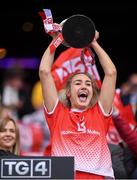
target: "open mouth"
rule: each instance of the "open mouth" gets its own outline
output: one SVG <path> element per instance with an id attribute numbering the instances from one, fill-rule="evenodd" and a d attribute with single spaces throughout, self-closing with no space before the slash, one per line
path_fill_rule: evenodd
<path id="1" fill-rule="evenodd" d="M 87 100 L 88 94 L 85 92 L 81 92 L 78 94 L 78 98 L 79 98 L 81 102 L 85 102 Z"/>

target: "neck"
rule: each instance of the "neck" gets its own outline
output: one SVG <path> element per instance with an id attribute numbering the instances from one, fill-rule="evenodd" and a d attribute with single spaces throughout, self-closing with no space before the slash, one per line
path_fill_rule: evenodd
<path id="1" fill-rule="evenodd" d="M 0 150 L 8 151 L 12 152 L 12 149 L 10 148 L 6 148 L 0 147 Z"/>

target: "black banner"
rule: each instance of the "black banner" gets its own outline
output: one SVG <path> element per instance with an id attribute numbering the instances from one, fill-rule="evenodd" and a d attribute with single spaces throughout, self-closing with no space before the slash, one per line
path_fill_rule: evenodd
<path id="1" fill-rule="evenodd" d="M 37 180 L 44 179 L 74 179 L 74 158 L 72 157 L 28 157 L 22 156 L 24 157 L 17 157 L 1 156 L 0 159 L 0 179 L 12 179 L 16 180 L 25 179 L 39 179 Z"/>

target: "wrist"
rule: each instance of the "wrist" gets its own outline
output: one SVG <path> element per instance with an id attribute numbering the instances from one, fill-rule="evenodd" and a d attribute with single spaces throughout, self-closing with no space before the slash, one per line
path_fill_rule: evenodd
<path id="1" fill-rule="evenodd" d="M 96 40 L 93 40 L 90 45 L 90 47 L 94 48 L 95 47 L 99 44 L 98 43 Z"/>

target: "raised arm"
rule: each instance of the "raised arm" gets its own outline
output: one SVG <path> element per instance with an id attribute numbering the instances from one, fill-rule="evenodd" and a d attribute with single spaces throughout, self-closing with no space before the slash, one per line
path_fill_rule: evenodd
<path id="1" fill-rule="evenodd" d="M 44 100 L 44 103 L 49 113 L 50 112 L 53 110 L 53 109 L 57 100 L 58 96 L 54 81 L 54 80 L 52 76 L 51 70 L 54 59 L 54 56 L 55 52 L 51 54 L 50 52 L 50 48 L 48 47 L 44 53 L 41 60 L 39 68 L 39 75 L 42 87 L 42 92 Z"/>
<path id="2" fill-rule="evenodd" d="M 99 98 L 99 100 L 101 103 L 105 112 L 105 113 L 109 113 L 112 107 L 115 91 L 116 80 L 117 72 L 115 66 L 108 55 L 98 43 L 97 41 L 96 41 L 99 36 L 98 32 L 96 32 L 95 39 L 92 41 L 91 46 L 94 50 L 98 57 L 100 63 L 103 69 L 105 75 L 102 83 L 101 90 Z"/>

